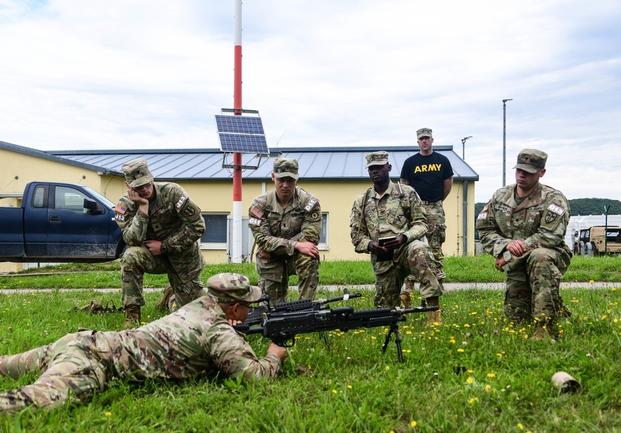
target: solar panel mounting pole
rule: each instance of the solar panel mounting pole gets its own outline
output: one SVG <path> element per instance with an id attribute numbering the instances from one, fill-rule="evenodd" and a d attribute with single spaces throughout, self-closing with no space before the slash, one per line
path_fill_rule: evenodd
<path id="1" fill-rule="evenodd" d="M 242 160 L 242 154 L 236 151 L 233 155 L 233 208 L 231 250 L 231 263 L 242 263 Z M 242 46 L 241 44 L 242 0 L 235 0 L 235 34 L 234 57 L 234 115 L 242 115 Z"/>

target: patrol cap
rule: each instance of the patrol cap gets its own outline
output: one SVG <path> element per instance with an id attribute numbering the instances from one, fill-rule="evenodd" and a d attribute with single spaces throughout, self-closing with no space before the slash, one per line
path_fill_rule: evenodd
<path id="1" fill-rule="evenodd" d="M 277 158 L 274 162 L 273 169 L 273 173 L 277 179 L 278 178 L 290 177 L 296 180 L 299 178 L 298 171 L 298 164 L 297 160 L 293 159 Z"/>
<path id="2" fill-rule="evenodd" d="M 136 159 L 123 164 L 122 169 L 127 184 L 132 188 L 137 188 L 152 182 L 154 179 L 148 167 L 147 161 L 143 159 Z"/>
<path id="3" fill-rule="evenodd" d="M 517 159 L 517 163 L 514 169 L 520 169 L 532 174 L 533 174 L 540 170 L 545 168 L 546 161 L 548 156 L 545 152 L 535 149 L 522 149 L 518 155 Z"/>
<path id="4" fill-rule="evenodd" d="M 367 168 L 371 166 L 375 166 L 384 165 L 389 163 L 389 154 L 384 151 L 376 151 L 378 152 L 373 152 L 366 155 Z"/>
<path id="5" fill-rule="evenodd" d="M 420 138 L 426 137 L 433 138 L 432 133 L 432 129 L 428 128 L 421 128 L 416 131 L 417 137 L 417 139 L 422 139 Z"/>
<path id="6" fill-rule="evenodd" d="M 261 289 L 257 286 L 250 285 L 249 279 L 244 275 L 233 273 L 220 273 L 210 277 L 207 281 L 208 292 L 215 297 L 222 303 L 230 303 L 243 302 L 250 303 L 258 301 L 262 296 Z"/>

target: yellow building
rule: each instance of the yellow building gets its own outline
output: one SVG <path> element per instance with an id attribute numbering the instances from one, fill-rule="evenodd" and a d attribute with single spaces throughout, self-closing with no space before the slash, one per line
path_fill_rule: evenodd
<path id="1" fill-rule="evenodd" d="M 223 153 L 216 149 L 202 149 L 118 151 L 110 150 L 45 152 L 0 141 L 0 206 L 21 206 L 20 196 L 29 181 L 53 181 L 73 183 L 89 186 L 115 203 L 126 189 L 120 168 L 124 162 L 137 158 L 146 158 L 157 181 L 171 181 L 180 184 L 203 211 L 208 226 L 201 243 L 206 263 L 220 263 L 228 261 L 229 218 L 232 212 L 232 173 L 223 167 Z M 278 154 L 299 160 L 300 170 L 299 185 L 319 198 L 323 214 L 323 231 L 320 247 L 322 260 L 368 260 L 368 256 L 356 254 L 350 241 L 349 230 L 349 216 L 353 200 L 371 186 L 367 173 L 364 157 L 366 153 L 381 149 L 368 148 L 280 148 Z M 434 146 L 434 150 L 449 158 L 455 174 L 453 189 L 444 203 L 447 222 L 447 233 L 444 251 L 446 255 L 459 255 L 474 254 L 474 183 L 479 177 L 453 150 L 451 146 Z M 253 197 L 274 189 L 271 179 L 272 158 L 264 158 L 256 169 L 244 170 L 243 193 L 244 219 Z M 398 179 L 403 161 L 418 150 L 416 146 L 406 147 L 384 147 L 390 154 L 393 178 Z M 252 238 L 244 223 L 244 255 L 247 260 L 252 247 Z M 13 269 L 0 263 L 0 271 Z"/>

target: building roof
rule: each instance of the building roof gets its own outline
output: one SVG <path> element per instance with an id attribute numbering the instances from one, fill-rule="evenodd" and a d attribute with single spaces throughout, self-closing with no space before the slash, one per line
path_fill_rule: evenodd
<path id="1" fill-rule="evenodd" d="M 56 156 L 53 152 L 47 152 L 2 141 L 0 141 L 0 149 L 7 150 L 39 158 L 74 166 L 91 170 L 104 174 L 123 175 L 116 167 L 111 169 L 107 168 L 107 167 L 95 165 L 73 159 L 60 156 Z"/>
<path id="2" fill-rule="evenodd" d="M 231 170 L 223 168 L 223 153 L 218 149 L 143 149 L 139 150 L 107 150 L 49 151 L 49 155 L 90 166 L 100 167 L 111 172 L 119 172 L 122 164 L 127 161 L 138 158 L 146 159 L 153 174 L 159 180 L 175 181 L 184 180 L 226 180 L 232 177 Z M 364 156 L 370 152 L 380 150 L 388 151 L 393 168 L 392 177 L 398 177 L 405 159 L 417 151 L 417 147 L 409 146 L 390 146 L 382 148 L 374 147 L 290 148 L 272 149 L 272 156 L 281 155 L 286 158 L 298 159 L 301 178 L 307 180 L 353 180 L 368 179 Z M 455 180 L 479 180 L 478 174 L 454 152 L 452 146 L 434 146 L 434 150 L 447 157 L 452 165 Z M 245 179 L 263 180 L 271 178 L 272 164 L 273 158 L 264 158 L 256 169 L 245 169 L 243 175 Z"/>
<path id="3" fill-rule="evenodd" d="M 186 180 L 226 180 L 232 177 L 230 169 L 223 168 L 223 153 L 218 149 L 165 149 L 44 151 L 0 141 L 0 148 L 48 160 L 88 169 L 104 174 L 122 176 L 121 166 L 124 162 L 138 158 L 146 159 L 153 174 L 159 180 L 175 181 Z M 384 148 L 374 147 L 286 148 L 272 149 L 272 156 L 281 155 L 286 158 L 293 158 L 298 160 L 300 167 L 300 176 L 307 180 L 359 180 L 368 178 L 364 156 L 371 151 L 388 150 L 393 168 L 392 175 L 398 177 L 405 159 L 417 151 L 417 147 L 407 146 L 389 146 Z M 454 152 L 452 146 L 434 146 L 434 150 L 448 158 L 453 168 L 455 180 L 478 180 L 479 176 L 471 167 Z M 258 168 L 244 170 L 243 177 L 247 179 L 262 180 L 269 179 L 271 175 L 273 158 L 263 158 Z M 255 166 L 257 161 L 248 161 Z"/>

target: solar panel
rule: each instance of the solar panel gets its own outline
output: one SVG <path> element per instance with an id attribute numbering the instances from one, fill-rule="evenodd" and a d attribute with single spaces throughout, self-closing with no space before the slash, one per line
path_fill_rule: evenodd
<path id="1" fill-rule="evenodd" d="M 258 154 L 268 154 L 268 149 L 260 116 L 256 117 L 233 115 L 215 115 L 221 146 L 221 150 L 225 152 L 253 153 Z"/>
<path id="2" fill-rule="evenodd" d="M 245 117 L 236 115 L 232 116 L 220 115 L 216 115 L 217 128 L 219 133 L 225 132 L 232 133 L 259 134 L 265 135 L 260 117 Z"/>

